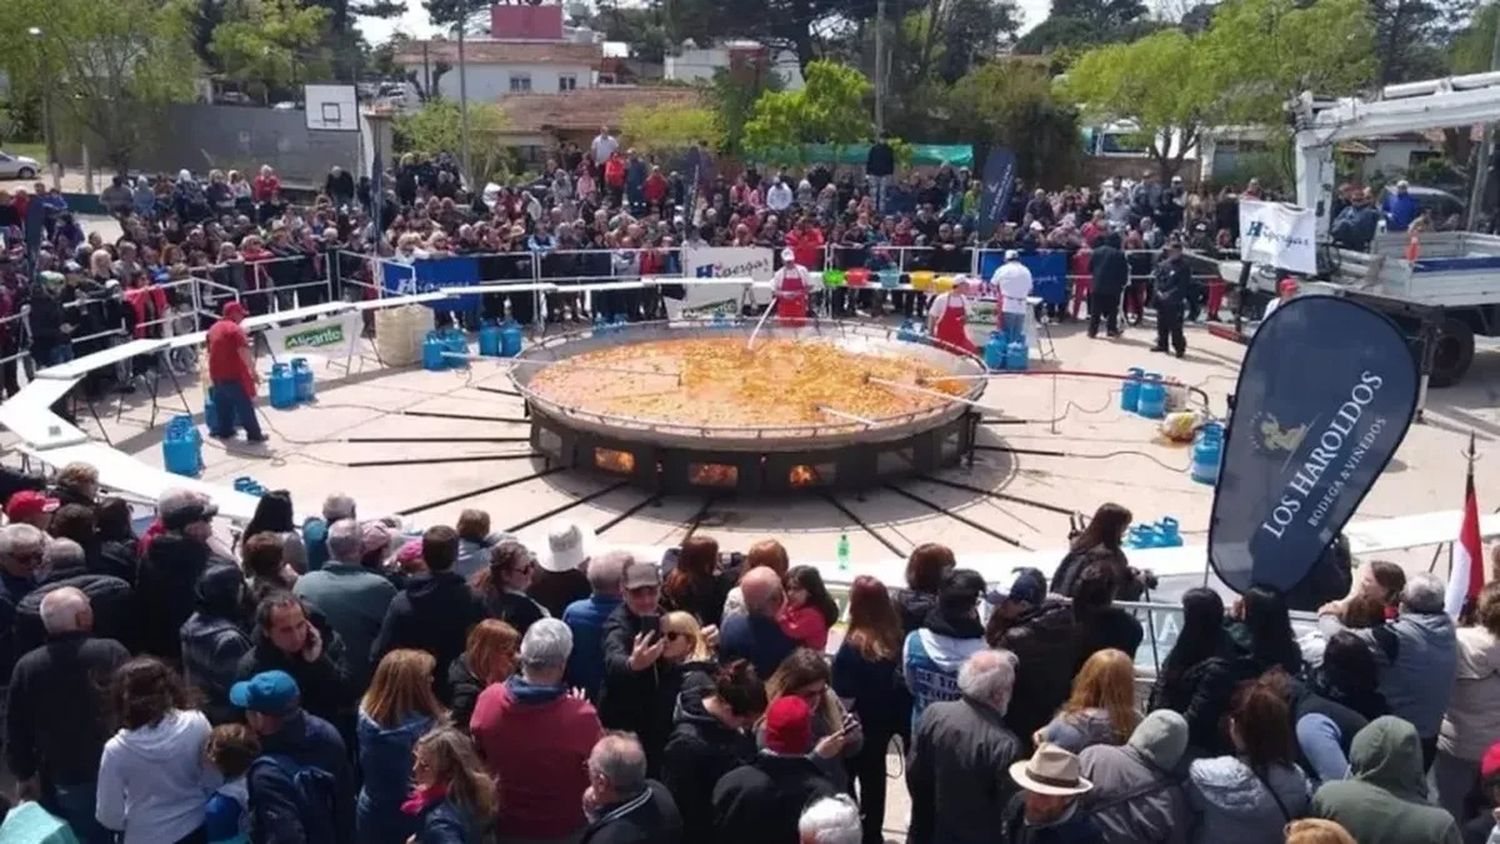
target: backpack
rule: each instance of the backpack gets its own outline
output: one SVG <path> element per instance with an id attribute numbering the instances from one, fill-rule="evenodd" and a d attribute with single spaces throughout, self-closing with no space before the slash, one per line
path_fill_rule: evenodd
<path id="1" fill-rule="evenodd" d="M 337 781 L 334 775 L 325 769 L 312 765 L 302 765 L 292 758 L 282 754 L 266 754 L 257 758 L 251 769 L 252 777 L 257 766 L 274 765 L 290 782 L 297 815 L 304 829 L 306 840 L 310 842 L 340 842 L 346 840 L 340 834 Z"/>

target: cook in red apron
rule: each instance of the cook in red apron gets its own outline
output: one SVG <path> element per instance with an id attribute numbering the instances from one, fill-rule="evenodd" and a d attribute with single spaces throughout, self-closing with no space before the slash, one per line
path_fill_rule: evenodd
<path id="1" fill-rule="evenodd" d="M 977 348 L 969 339 L 966 328 L 966 321 L 968 310 L 968 301 L 957 286 L 954 290 L 940 295 L 934 301 L 929 311 L 929 319 L 936 322 L 933 334 L 938 340 L 950 346 L 971 354 L 977 353 Z"/>
<path id="2" fill-rule="evenodd" d="M 805 270 L 795 262 L 795 257 L 792 249 L 785 249 L 782 254 L 784 262 L 782 268 L 775 273 L 772 280 L 772 287 L 776 308 L 776 316 L 781 325 L 799 326 L 805 323 L 808 312 L 808 294 L 811 287 Z"/>

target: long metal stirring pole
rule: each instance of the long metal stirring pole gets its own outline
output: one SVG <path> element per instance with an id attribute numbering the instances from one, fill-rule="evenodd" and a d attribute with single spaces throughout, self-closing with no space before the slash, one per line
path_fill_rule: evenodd
<path id="1" fill-rule="evenodd" d="M 962 403 L 981 409 L 991 409 L 977 401 L 922 387 L 889 380 L 871 375 L 866 375 L 867 382 L 877 384 L 888 387 L 906 390 L 950 401 Z"/>

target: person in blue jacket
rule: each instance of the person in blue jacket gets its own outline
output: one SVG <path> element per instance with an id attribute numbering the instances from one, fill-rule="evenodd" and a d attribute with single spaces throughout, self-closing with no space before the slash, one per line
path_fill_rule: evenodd
<path id="1" fill-rule="evenodd" d="M 1406 231 L 1419 214 L 1421 210 L 1415 197 L 1409 193 L 1409 183 L 1405 180 L 1401 180 L 1396 183 L 1396 189 L 1394 193 L 1387 194 L 1382 203 L 1382 210 L 1385 215 L 1388 231 L 1399 232 Z"/>

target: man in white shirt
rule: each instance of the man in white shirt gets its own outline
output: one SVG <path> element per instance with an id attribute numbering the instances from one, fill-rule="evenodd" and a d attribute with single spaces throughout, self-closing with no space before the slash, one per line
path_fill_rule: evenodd
<path id="1" fill-rule="evenodd" d="M 793 192 L 782 178 L 778 178 L 767 192 L 766 197 L 766 203 L 769 208 L 779 214 L 786 211 L 791 205 L 793 201 Z"/>
<path id="2" fill-rule="evenodd" d="M 619 144 L 617 139 L 612 136 L 607 126 L 601 128 L 599 135 L 594 138 L 591 144 L 591 152 L 596 166 L 599 170 L 597 177 L 602 185 L 603 179 L 602 170 L 605 164 L 618 148 Z"/>
<path id="3" fill-rule="evenodd" d="M 1005 332 L 1009 342 L 1026 342 L 1025 335 L 1027 299 L 1033 289 L 1033 277 L 1028 268 L 1019 261 L 1019 253 L 1015 250 L 1006 250 L 1004 263 L 996 270 L 991 279 L 992 284 L 1000 293 L 999 328 Z"/>

